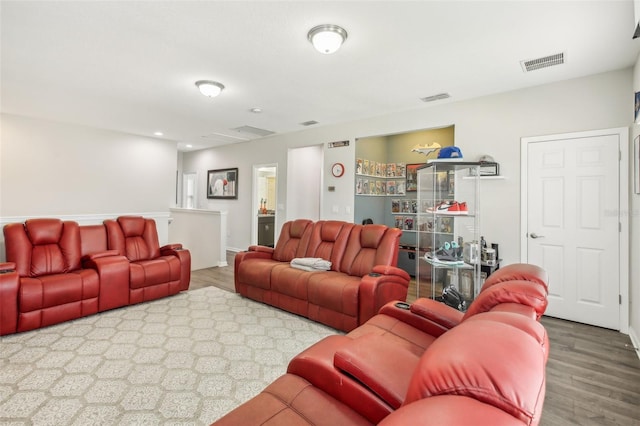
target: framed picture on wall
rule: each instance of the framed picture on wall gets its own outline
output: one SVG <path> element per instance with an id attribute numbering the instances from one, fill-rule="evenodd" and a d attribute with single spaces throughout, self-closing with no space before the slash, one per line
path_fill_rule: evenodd
<path id="1" fill-rule="evenodd" d="M 238 168 L 230 168 L 228 169 L 222 169 L 208 170 L 207 177 L 207 199 L 237 199 L 238 197 L 237 190 L 238 192 Z"/>
<path id="2" fill-rule="evenodd" d="M 640 112 L 640 92 L 636 92 L 635 94 L 634 105 L 635 112 L 634 117 L 634 122 L 638 124 L 638 120 Z"/>

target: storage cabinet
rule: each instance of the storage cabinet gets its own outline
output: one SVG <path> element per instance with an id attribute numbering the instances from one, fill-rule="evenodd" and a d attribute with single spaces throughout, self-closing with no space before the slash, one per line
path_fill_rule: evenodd
<path id="1" fill-rule="evenodd" d="M 452 286 L 463 296 L 467 306 L 476 297 L 481 285 L 481 251 L 480 242 L 479 187 L 480 163 L 474 162 L 433 160 L 418 169 L 416 245 L 416 257 L 418 261 L 416 280 L 418 297 L 441 298 L 445 288 Z"/>
<path id="2" fill-rule="evenodd" d="M 271 215 L 258 215 L 258 244 L 263 246 L 274 247 L 274 234 L 275 216 Z"/>

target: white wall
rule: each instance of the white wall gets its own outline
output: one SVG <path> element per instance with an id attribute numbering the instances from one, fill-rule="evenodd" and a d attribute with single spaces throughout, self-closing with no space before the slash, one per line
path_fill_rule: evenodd
<path id="1" fill-rule="evenodd" d="M 29 217 L 56 217 L 77 221 L 82 224 L 94 223 L 123 214 L 140 214 L 156 219 L 160 242 L 167 243 L 169 208 L 175 201 L 176 143 L 85 127 L 57 123 L 6 114 L 1 114 L 0 122 L 0 224 L 13 221 L 21 221 Z M 4 259 L 3 239 L 0 235 L 0 260 Z"/>
<path id="2" fill-rule="evenodd" d="M 240 167 L 240 198 L 238 202 L 226 201 L 224 206 L 215 205 L 209 201 L 206 207 L 228 210 L 230 234 L 227 247 L 246 249 L 250 239 L 249 227 L 251 211 L 248 188 L 252 164 L 275 162 L 279 163 L 279 203 L 287 204 L 286 182 L 288 178 L 286 153 L 289 148 L 324 144 L 324 181 L 321 219 L 353 220 L 355 144 L 355 138 L 455 125 L 455 140 L 467 159 L 475 159 L 482 154 L 490 154 L 500 163 L 501 173 L 508 179 L 495 181 L 483 181 L 481 187 L 482 233 L 489 241 L 499 243 L 506 263 L 518 262 L 520 257 L 519 249 L 520 137 L 629 126 L 633 118 L 632 91 L 632 69 L 627 69 L 465 101 L 451 102 L 390 115 L 337 125 L 313 128 L 295 133 L 273 136 L 255 141 L 184 154 L 184 171 L 197 170 L 199 174 L 206 173 L 207 168 Z M 336 160 L 346 165 L 345 175 L 338 179 L 331 177 L 329 168 Z M 350 147 L 327 149 L 327 142 L 349 140 Z M 333 184 L 337 191 L 328 194 L 326 188 Z M 339 205 L 339 212 L 334 214 L 332 208 Z M 348 207 L 351 211 L 350 217 L 345 213 Z M 282 222 L 276 224 L 278 230 Z"/>

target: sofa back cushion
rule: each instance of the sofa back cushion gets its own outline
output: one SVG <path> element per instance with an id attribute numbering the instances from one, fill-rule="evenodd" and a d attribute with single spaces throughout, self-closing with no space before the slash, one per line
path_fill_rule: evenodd
<path id="1" fill-rule="evenodd" d="M 18 223 L 5 225 L 4 231 L 7 261 L 16 262 L 16 269 L 21 277 L 36 277 L 46 275 L 58 274 L 80 269 L 81 265 L 81 248 L 79 226 L 76 222 L 44 218 L 42 219 L 28 219 L 24 224 Z"/>
<path id="2" fill-rule="evenodd" d="M 494 406 L 510 414 L 525 424 L 538 424 L 545 395 L 545 351 L 537 340 L 526 332 L 506 323 L 490 320 L 475 320 L 463 323 L 442 335 L 423 354 L 413 374 L 405 400 L 404 405 L 425 398 L 441 395 L 456 395 L 469 397 Z"/>
<path id="3" fill-rule="evenodd" d="M 81 252 L 82 256 L 86 255 L 104 252 L 108 250 L 106 227 L 102 224 L 98 225 L 84 225 L 80 226 Z"/>
<path id="4" fill-rule="evenodd" d="M 543 286 L 548 292 L 548 274 L 544 269 L 536 265 L 523 263 L 516 263 L 504 266 L 503 266 L 488 277 L 485 281 L 480 291 L 482 291 L 494 285 L 502 282 L 518 280 L 529 281 L 537 283 Z"/>
<path id="5" fill-rule="evenodd" d="M 384 225 L 372 224 L 367 225 L 355 225 L 351 231 L 345 252 L 340 265 L 340 271 L 349 275 L 356 276 L 363 276 L 371 272 L 374 266 L 381 265 L 397 266 L 397 262 L 399 247 L 399 242 L 402 231 L 396 228 L 390 228 Z"/>
<path id="6" fill-rule="evenodd" d="M 156 225 L 154 220 L 145 218 L 138 216 L 122 216 L 114 220 L 108 220 L 104 221 L 107 230 L 108 246 L 109 250 L 118 250 L 120 254 L 126 256 L 132 262 L 155 259 L 160 256 L 160 251 Z"/>
<path id="7" fill-rule="evenodd" d="M 479 313 L 491 311 L 494 308 L 502 304 L 513 304 L 526 306 L 531 308 L 535 312 L 538 319 L 545 311 L 548 303 L 546 287 L 537 282 L 520 280 L 522 281 L 507 281 L 497 283 L 481 291 L 476 299 L 472 301 L 464 315 L 463 321 L 468 318 Z"/>
<path id="8" fill-rule="evenodd" d="M 313 224 L 305 253 L 303 257 L 320 258 L 332 262 L 331 270 L 336 271 L 340 271 L 340 264 L 345 252 L 349 236 L 354 226 L 352 223 L 341 221 L 319 221 Z"/>
<path id="9" fill-rule="evenodd" d="M 303 257 L 309 240 L 311 228 L 313 223 L 311 220 L 303 219 L 295 220 L 284 223 L 277 243 L 274 249 L 273 259 L 279 261 L 288 262 L 297 257 Z"/>

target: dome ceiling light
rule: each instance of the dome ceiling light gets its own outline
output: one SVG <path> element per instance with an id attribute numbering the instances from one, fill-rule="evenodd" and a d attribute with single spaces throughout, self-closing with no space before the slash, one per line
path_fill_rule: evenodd
<path id="1" fill-rule="evenodd" d="M 200 80 L 195 83 L 199 90 L 204 96 L 211 97 L 216 97 L 222 92 L 225 87 L 220 83 L 215 81 L 207 80 Z"/>
<path id="2" fill-rule="evenodd" d="M 311 29 L 308 33 L 308 39 L 317 51 L 324 54 L 332 54 L 338 50 L 347 38 L 347 32 L 341 27 L 331 24 L 322 24 L 324 25 L 319 25 Z"/>

